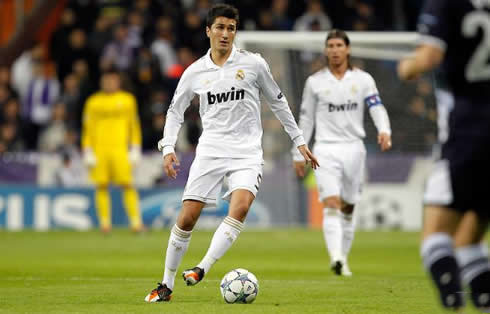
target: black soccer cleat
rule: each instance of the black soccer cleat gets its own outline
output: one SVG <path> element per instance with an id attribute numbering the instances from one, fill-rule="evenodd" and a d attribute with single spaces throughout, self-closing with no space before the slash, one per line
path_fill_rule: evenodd
<path id="1" fill-rule="evenodd" d="M 158 283 L 158 287 L 154 289 L 145 297 L 145 301 L 150 303 L 157 302 L 170 301 L 172 292 L 172 290 L 167 287 L 166 284 Z"/>
<path id="2" fill-rule="evenodd" d="M 201 281 L 203 279 L 204 275 L 204 271 L 203 269 L 198 267 L 194 267 L 194 268 L 186 270 L 182 273 L 183 278 L 186 283 L 186 285 L 190 286 L 195 285 Z"/>
<path id="3" fill-rule="evenodd" d="M 338 261 L 334 261 L 331 265 L 331 268 L 332 272 L 336 275 L 342 275 L 342 266 L 343 266 L 341 261 L 340 260 L 336 260 Z"/>
<path id="4" fill-rule="evenodd" d="M 440 299 L 443 306 L 448 309 L 457 310 L 465 306 L 463 291 L 459 271 L 456 260 L 453 256 L 446 256 L 433 263 L 430 269 L 430 273 L 439 293 Z"/>
<path id="5" fill-rule="evenodd" d="M 487 271 L 475 277 L 469 284 L 471 291 L 471 297 L 472 301 L 476 308 L 477 308 L 482 312 L 486 313 L 490 313 L 490 271 Z"/>

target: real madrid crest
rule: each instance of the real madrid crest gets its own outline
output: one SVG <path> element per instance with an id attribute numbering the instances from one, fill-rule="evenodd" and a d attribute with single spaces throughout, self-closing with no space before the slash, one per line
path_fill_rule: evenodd
<path id="1" fill-rule="evenodd" d="M 235 78 L 238 80 L 243 80 L 245 78 L 245 74 L 243 70 L 239 69 L 236 74 Z"/>
<path id="2" fill-rule="evenodd" d="M 357 92 L 357 87 L 354 85 L 353 84 L 351 90 L 352 94 L 356 94 Z"/>

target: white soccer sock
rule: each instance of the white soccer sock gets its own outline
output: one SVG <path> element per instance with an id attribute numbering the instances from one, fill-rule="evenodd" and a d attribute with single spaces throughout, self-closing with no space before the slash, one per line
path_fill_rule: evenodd
<path id="1" fill-rule="evenodd" d="M 243 223 L 227 215 L 224 220 L 219 226 L 214 234 L 209 248 L 205 256 L 202 260 L 197 266 L 198 267 L 204 269 L 204 273 L 207 274 L 214 263 L 224 255 L 234 242 L 243 228 Z"/>
<path id="2" fill-rule="evenodd" d="M 165 269 L 162 284 L 166 284 L 169 289 L 173 290 L 175 278 L 177 270 L 186 251 L 189 245 L 191 237 L 191 231 L 185 231 L 181 229 L 176 225 L 174 225 L 171 231 L 169 239 L 166 253 L 165 264 Z"/>
<path id="3" fill-rule="evenodd" d="M 485 244 L 482 243 L 463 247 L 456 249 L 455 255 L 457 260 L 460 267 L 462 279 L 465 284 L 469 284 L 471 281 L 482 273 L 490 271 L 490 267 L 488 249 Z"/>
<path id="4" fill-rule="evenodd" d="M 331 261 L 341 260 L 342 252 L 342 227 L 339 215 L 339 210 L 332 208 L 324 208 L 323 215 L 323 229 L 324 237 L 330 257 Z"/>
<path id="5" fill-rule="evenodd" d="M 340 214 L 340 218 L 342 229 L 342 254 L 344 261 L 347 261 L 347 258 L 351 248 L 353 242 L 355 230 L 354 217 L 352 213 L 348 214 L 341 212 Z"/>

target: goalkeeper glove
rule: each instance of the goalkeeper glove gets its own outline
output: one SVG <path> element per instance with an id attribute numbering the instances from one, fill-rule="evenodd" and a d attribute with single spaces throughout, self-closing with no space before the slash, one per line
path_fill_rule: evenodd
<path id="1" fill-rule="evenodd" d="M 130 163 L 134 165 L 140 162 L 142 155 L 140 146 L 133 146 L 130 148 L 129 155 L 129 159 Z"/>
<path id="2" fill-rule="evenodd" d="M 96 159 L 95 155 L 91 149 L 85 149 L 83 152 L 83 160 L 84 164 L 88 167 L 92 167 L 96 165 Z"/>

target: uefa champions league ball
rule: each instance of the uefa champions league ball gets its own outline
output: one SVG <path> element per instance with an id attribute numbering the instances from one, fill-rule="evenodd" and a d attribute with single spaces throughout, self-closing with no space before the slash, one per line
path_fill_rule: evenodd
<path id="1" fill-rule="evenodd" d="M 240 268 L 231 271 L 226 274 L 223 278 L 220 284 L 220 290 L 224 300 L 228 303 L 252 303 L 256 298 L 259 291 L 259 284 L 257 279 L 255 275 L 247 270 Z"/>

